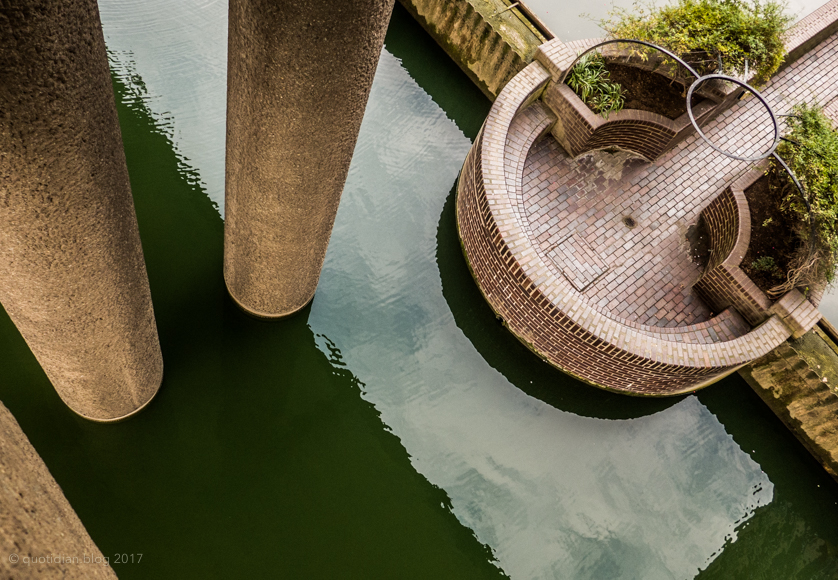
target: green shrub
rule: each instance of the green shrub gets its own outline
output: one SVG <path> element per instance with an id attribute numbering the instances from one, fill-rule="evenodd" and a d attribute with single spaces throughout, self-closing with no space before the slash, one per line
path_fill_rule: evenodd
<path id="1" fill-rule="evenodd" d="M 600 53 L 590 52 L 581 57 L 568 75 L 566 81 L 569 87 L 595 112 L 607 118 L 609 112 L 616 112 L 622 109 L 624 104 L 624 99 L 620 85 L 609 81 L 610 74 L 606 67 L 604 59 Z"/>
<path id="2" fill-rule="evenodd" d="M 635 3 L 633 13 L 618 7 L 609 12 L 609 17 L 599 23 L 610 37 L 643 40 L 662 46 L 679 55 L 704 74 L 714 71 L 721 59 L 723 73 L 740 75 L 748 62 L 749 70 L 755 72 L 757 80 L 765 80 L 779 67 L 785 55 L 783 36 L 794 18 L 784 13 L 785 5 L 775 0 L 679 0 L 674 4 L 657 7 L 651 4 Z"/>
<path id="3" fill-rule="evenodd" d="M 788 179 L 782 189 L 782 209 L 792 215 L 797 235 L 802 239 L 803 243 L 790 268 L 787 288 L 833 281 L 838 260 L 838 134 L 833 129 L 829 119 L 818 105 L 799 104 L 793 108 L 794 117 L 787 117 L 788 130 L 786 137 L 795 143 L 782 142 L 777 151 L 795 174 L 806 192 L 811 205 L 811 215 L 793 183 Z M 782 288 L 779 287 L 769 293 L 777 294 Z"/>
<path id="4" fill-rule="evenodd" d="M 773 257 L 767 256 L 763 256 L 758 258 L 751 263 L 751 268 L 757 271 L 769 272 L 773 272 L 776 267 L 777 267 Z"/>

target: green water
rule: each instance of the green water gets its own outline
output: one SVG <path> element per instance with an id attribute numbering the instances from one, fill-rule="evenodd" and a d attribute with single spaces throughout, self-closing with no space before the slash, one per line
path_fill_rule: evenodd
<path id="1" fill-rule="evenodd" d="M 201 175 L 175 144 L 172 120 L 152 112 L 155 95 L 143 91 L 141 64 L 114 63 L 118 107 L 165 362 L 165 382 L 156 400 L 139 417 L 108 427 L 79 420 L 62 404 L 6 315 L 0 315 L 0 398 L 12 410 L 104 555 L 143 553 L 141 563 L 114 565 L 119 578 L 518 578 L 838 578 L 838 488 L 737 376 L 690 397 L 650 401 L 620 397 L 586 387 L 539 362 L 497 323 L 470 278 L 455 238 L 453 189 L 461 162 L 490 105 L 397 5 L 379 67 L 316 299 L 302 314 L 268 324 L 245 316 L 228 299 L 221 275 L 223 222 Z"/>

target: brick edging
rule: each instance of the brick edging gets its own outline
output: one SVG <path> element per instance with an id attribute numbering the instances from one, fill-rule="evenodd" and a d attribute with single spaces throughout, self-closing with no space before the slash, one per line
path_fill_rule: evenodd
<path id="1" fill-rule="evenodd" d="M 614 147 L 636 154 L 648 161 L 654 161 L 695 131 L 687 112 L 675 119 L 670 119 L 660 114 L 632 109 L 624 109 L 604 117 L 595 113 L 562 81 L 565 72 L 573 63 L 578 52 L 597 43 L 600 39 L 592 39 L 579 43 L 580 51 L 574 50 L 575 46 L 555 39 L 540 46 L 535 55 L 536 60 L 549 71 L 552 81 L 542 97 L 558 118 L 552 133 L 572 158 L 590 151 Z M 699 123 L 706 122 L 731 106 L 735 90 L 718 82 L 710 81 L 702 86 L 699 94 L 705 98 L 692 109 Z M 645 61 L 631 54 L 629 50 L 608 45 L 602 49 L 606 59 L 675 80 L 674 73 L 666 67 L 661 67 L 663 60 L 651 58 Z"/>

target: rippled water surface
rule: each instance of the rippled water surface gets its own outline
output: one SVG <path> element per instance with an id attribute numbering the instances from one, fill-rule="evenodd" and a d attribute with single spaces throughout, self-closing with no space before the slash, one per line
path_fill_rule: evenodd
<path id="1" fill-rule="evenodd" d="M 151 407 L 127 423 L 102 427 L 77 418 L 63 406 L 5 314 L 0 321 L 0 397 L 12 409 L 104 554 L 145 553 L 141 564 L 114 566 L 120 578 L 491 578 L 537 579 L 828 578 L 838 577 L 838 489 L 737 375 L 694 396 L 652 401 L 616 396 L 587 387 L 539 362 L 497 323 L 475 287 L 462 257 L 455 231 L 453 190 L 462 161 L 490 105 L 399 6 L 393 15 L 315 301 L 298 316 L 273 324 L 253 320 L 232 306 L 221 279 L 226 5 L 220 2 L 100 1 L 123 133 L 166 366 L 164 385 Z"/>

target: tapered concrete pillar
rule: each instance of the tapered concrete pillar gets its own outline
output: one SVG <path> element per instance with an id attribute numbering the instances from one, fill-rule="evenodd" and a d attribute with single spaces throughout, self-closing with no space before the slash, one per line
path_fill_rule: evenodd
<path id="1" fill-rule="evenodd" d="M 100 552 L 60 488 L 10 412 L 0 402 L 0 578 L 19 580 L 117 580 L 107 558 Z"/>
<path id="2" fill-rule="evenodd" d="M 245 311 L 266 318 L 286 316 L 302 308 L 313 298 L 392 9 L 393 0 L 229 0 L 229 18 L 225 244 L 224 275 L 230 295 Z"/>
<path id="3" fill-rule="evenodd" d="M 13 0 L 0 11 L 0 300 L 64 401 L 81 416 L 100 421 L 118 420 L 138 411 L 153 398 L 162 380 L 162 360 L 131 193 L 96 0 Z"/>

